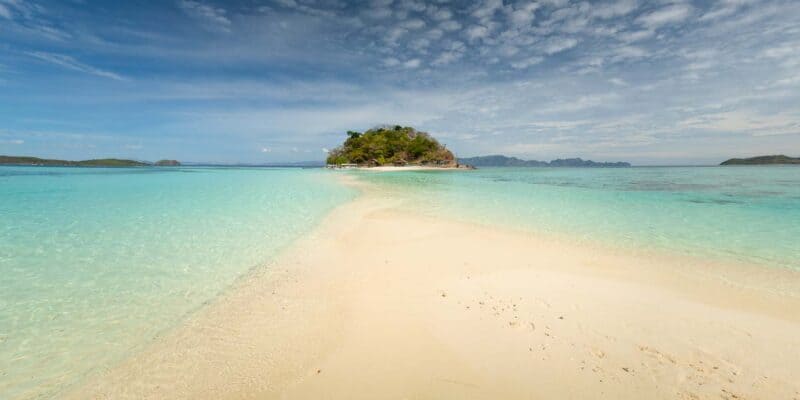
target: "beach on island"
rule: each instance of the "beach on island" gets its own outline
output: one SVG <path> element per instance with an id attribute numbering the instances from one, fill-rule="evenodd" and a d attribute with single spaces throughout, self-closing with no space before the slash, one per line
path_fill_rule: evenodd
<path id="1" fill-rule="evenodd" d="M 73 388 L 65 399 L 264 399 L 489 398 L 728 399 L 799 399 L 800 389 L 800 299 L 793 290 L 775 291 L 758 279 L 782 282 L 785 288 L 800 288 L 800 274 L 790 270 L 752 271 L 749 266 L 717 265 L 698 259 L 642 254 L 557 240 L 553 238 L 412 213 L 397 207 L 399 199 L 349 176 L 339 176 L 362 191 L 356 199 L 333 210 L 314 231 L 296 242 L 271 264 L 253 271 L 178 327 L 163 334 L 144 350 Z"/>

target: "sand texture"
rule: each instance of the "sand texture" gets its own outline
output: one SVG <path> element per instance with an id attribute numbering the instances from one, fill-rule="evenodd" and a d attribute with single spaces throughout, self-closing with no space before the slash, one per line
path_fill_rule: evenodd
<path id="1" fill-rule="evenodd" d="M 800 286 L 800 275 L 778 270 L 769 279 L 781 282 L 784 291 L 769 290 L 752 279 L 764 268 L 717 266 L 690 259 L 648 256 L 583 244 L 574 244 L 535 235 L 417 215 L 397 208 L 395 200 L 367 187 L 361 197 L 333 211 L 316 231 L 294 244 L 278 261 L 254 272 L 179 327 L 159 337 L 146 350 L 89 379 L 66 397 L 80 399 L 537 399 L 800 399 L 800 299 L 791 293 Z"/>

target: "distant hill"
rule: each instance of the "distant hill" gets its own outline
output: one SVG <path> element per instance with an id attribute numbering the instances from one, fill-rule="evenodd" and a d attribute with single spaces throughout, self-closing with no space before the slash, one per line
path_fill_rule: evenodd
<path id="1" fill-rule="evenodd" d="M 458 158 L 459 164 L 466 164 L 478 167 L 630 167 L 631 165 L 626 162 L 597 162 L 589 160 L 584 160 L 580 158 L 560 159 L 553 160 L 549 162 L 533 160 L 524 160 L 514 157 L 509 157 L 501 155 L 491 155 L 487 156 L 482 156 L 466 158 Z"/>
<path id="2" fill-rule="evenodd" d="M 456 166 L 455 156 L 428 133 L 418 131 L 411 127 L 404 127 L 397 125 L 392 127 L 384 127 L 374 128 L 362 133 L 354 131 L 347 131 L 347 138 L 342 145 L 330 151 L 326 161 L 329 165 L 356 164 L 362 166 L 408 165 Z"/>
<path id="3" fill-rule="evenodd" d="M 131 160 L 110 158 L 106 159 L 97 159 L 78 161 L 73 161 L 53 159 L 44 159 L 35 157 L 17 156 L 4 156 L 0 155 L 0 164 L 11 165 L 26 165 L 49 166 L 64 166 L 87 167 L 137 167 L 150 166 L 151 164 L 143 162 Z"/>
<path id="4" fill-rule="evenodd" d="M 459 158 L 458 162 L 462 164 L 466 164 L 478 167 L 544 167 L 549 166 L 547 162 L 532 160 L 524 160 L 514 157 L 508 157 L 501 155 L 491 155 L 487 156 L 482 156 L 466 158 Z"/>
<path id="5" fill-rule="evenodd" d="M 181 166 L 181 163 L 176 160 L 160 160 L 156 162 L 153 164 L 156 166 Z"/>
<path id="6" fill-rule="evenodd" d="M 756 165 L 779 164 L 800 164 L 800 158 L 795 158 L 782 155 L 770 155 L 766 156 L 760 156 L 748 158 L 733 158 L 725 161 L 720 164 L 724 166 L 729 165 Z"/>

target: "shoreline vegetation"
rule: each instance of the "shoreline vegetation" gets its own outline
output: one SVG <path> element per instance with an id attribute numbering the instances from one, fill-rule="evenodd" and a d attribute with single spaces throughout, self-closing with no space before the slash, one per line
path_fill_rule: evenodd
<path id="1" fill-rule="evenodd" d="M 102 159 L 94 159 L 78 161 L 63 160 L 57 159 L 45 159 L 36 157 L 20 156 L 6 156 L 0 155 L 0 165 L 35 166 L 84 167 L 139 167 L 162 166 L 179 166 L 182 164 L 176 160 L 160 160 L 154 163 L 123 159 L 108 158 Z"/>
<path id="2" fill-rule="evenodd" d="M 357 198 L 333 210 L 313 232 L 300 239 L 268 267 L 259 268 L 177 328 L 160 336 L 145 350 L 85 382 L 63 398 L 208 398 L 557 398 L 662 399 L 685 398 L 795 398 L 800 392 L 800 340 L 795 333 L 800 329 L 800 298 L 771 291 L 767 279 L 798 287 L 800 278 L 795 270 L 753 271 L 750 266 L 720 265 L 696 259 L 639 254 L 418 214 L 398 206 L 403 201 L 353 176 L 336 177 L 361 192 Z"/>
<path id="3" fill-rule="evenodd" d="M 377 127 L 364 132 L 348 131 L 347 138 L 342 145 L 331 150 L 326 160 L 327 168 L 380 168 L 387 170 L 401 167 L 421 169 L 442 168 L 473 168 L 467 165 L 460 164 L 453 153 L 429 134 L 410 127 L 397 125 Z"/>
<path id="4" fill-rule="evenodd" d="M 733 158 L 725 161 L 720 164 L 721 166 L 738 165 L 800 165 L 800 157 L 796 158 L 783 155 L 769 155 L 765 156 L 759 156 L 747 158 Z"/>

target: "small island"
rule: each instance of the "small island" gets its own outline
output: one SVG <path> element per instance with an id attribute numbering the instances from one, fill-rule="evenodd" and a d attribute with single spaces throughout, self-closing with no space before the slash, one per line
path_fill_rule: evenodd
<path id="1" fill-rule="evenodd" d="M 348 131 L 346 140 L 342 145 L 330 151 L 326 161 L 328 167 L 346 167 L 350 166 L 365 167 L 373 167 L 394 166 L 399 167 L 412 166 L 446 168 L 467 168 L 458 163 L 453 153 L 426 132 L 421 132 L 411 127 L 404 127 L 397 125 L 392 127 L 380 127 L 371 129 L 364 132 Z"/>
<path id="2" fill-rule="evenodd" d="M 789 157 L 784 155 L 769 155 L 765 156 L 760 156 L 748 158 L 733 158 L 725 161 L 719 164 L 723 166 L 736 165 L 762 165 L 785 164 L 800 164 L 800 158 Z"/>
<path id="3" fill-rule="evenodd" d="M 137 167 L 160 166 L 179 166 L 180 162 L 173 160 L 162 160 L 154 164 L 146 162 L 124 159 L 107 158 L 103 159 L 94 159 L 78 161 L 63 160 L 57 159 L 45 159 L 36 157 L 22 156 L 6 156 L 0 155 L 0 165 L 40 166 L 77 167 Z"/>

